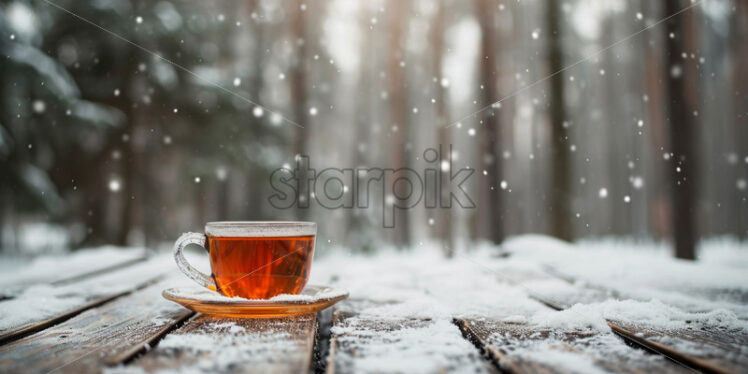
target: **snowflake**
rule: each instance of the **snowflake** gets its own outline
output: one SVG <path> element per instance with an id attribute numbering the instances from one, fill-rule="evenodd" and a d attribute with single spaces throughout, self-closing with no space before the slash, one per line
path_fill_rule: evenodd
<path id="1" fill-rule="evenodd" d="M 603 198 L 607 198 L 608 194 L 608 190 L 605 188 L 601 188 L 598 193 L 599 197 L 605 199 Z"/>
<path id="2" fill-rule="evenodd" d="M 115 179 L 109 181 L 108 186 L 109 190 L 113 192 L 117 192 L 121 189 L 121 185 L 119 181 Z"/>
<path id="3" fill-rule="evenodd" d="M 746 189 L 747 186 L 748 188 L 748 181 L 747 183 L 745 179 L 738 179 L 736 183 L 736 187 L 741 191 Z"/>
<path id="4" fill-rule="evenodd" d="M 33 111 L 36 113 L 40 114 L 46 111 L 46 105 L 44 101 L 40 100 L 35 100 L 32 104 Z"/>
<path id="5" fill-rule="evenodd" d="M 682 74 L 682 69 L 680 65 L 673 65 L 670 70 L 670 74 L 672 78 L 679 78 Z"/>

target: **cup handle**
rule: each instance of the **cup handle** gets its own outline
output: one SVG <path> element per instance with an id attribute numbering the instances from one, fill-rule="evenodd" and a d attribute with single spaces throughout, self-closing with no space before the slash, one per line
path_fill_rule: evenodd
<path id="1" fill-rule="evenodd" d="M 206 242 L 206 238 L 205 234 L 188 232 L 181 235 L 174 244 L 173 253 L 178 268 L 188 277 L 199 284 L 207 288 L 215 291 L 217 289 L 215 281 L 212 277 L 202 273 L 190 265 L 185 258 L 183 254 L 183 250 L 187 245 L 194 244 L 199 246 L 205 249 Z"/>

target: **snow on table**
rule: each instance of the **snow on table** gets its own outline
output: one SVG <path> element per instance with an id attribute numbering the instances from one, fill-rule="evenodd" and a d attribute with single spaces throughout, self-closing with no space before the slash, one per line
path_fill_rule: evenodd
<path id="1" fill-rule="evenodd" d="M 351 298 L 332 307 L 332 319 L 311 315 L 288 319 L 252 320 L 198 316 L 159 297 L 158 291 L 173 283 L 190 284 L 188 279 L 178 274 L 168 256 L 131 265 L 108 274 L 93 274 L 64 285 L 38 284 L 20 292 L 16 299 L 0 301 L 0 324 L 11 330 L 31 324 L 39 329 L 8 337 L 0 346 L 0 368 L 32 372 L 44 371 L 56 364 L 61 372 L 103 371 L 114 372 L 244 372 L 249 371 L 355 373 L 384 372 L 432 373 L 443 372 L 545 371 L 550 372 L 680 372 L 687 370 L 664 357 L 671 357 L 692 368 L 720 373 L 741 372 L 748 366 L 747 277 L 742 270 L 748 250 L 724 241 L 702 250 L 703 262 L 692 263 L 671 259 L 659 245 L 649 249 L 634 248 L 630 243 L 603 241 L 572 245 L 536 235 L 510 239 L 501 249 L 484 245 L 446 260 L 436 248 L 422 247 L 407 251 L 383 250 L 373 255 L 352 255 L 344 251 L 333 251 L 314 260 L 311 283 L 348 289 Z M 91 304 L 80 291 L 98 289 L 99 304 Z M 157 283 L 142 283 L 146 274 L 164 274 L 171 274 Z M 41 347 L 51 347 L 53 354 L 40 358 Z M 48 296 L 50 304 L 34 303 Z M 644 351 L 642 345 L 659 353 Z M 38 325 L 39 320 L 54 322 Z"/>
<path id="2" fill-rule="evenodd" d="M 0 301 L 0 342 L 12 340 L 51 325 L 76 314 L 119 297 L 127 294 L 152 282 L 171 270 L 171 259 L 167 256 L 158 256 L 136 265 L 115 270 L 102 274 L 96 273 L 91 276 L 72 283 L 61 285 L 49 284 L 39 284 L 30 286 L 18 292 L 11 298 Z"/>
<path id="3" fill-rule="evenodd" d="M 31 284 L 47 283 L 62 284 L 73 281 L 87 275 L 103 272 L 135 262 L 144 260 L 147 252 L 142 248 L 121 248 L 110 246 L 97 248 L 85 249 L 64 255 L 46 256 L 39 257 L 27 263 L 23 263 L 19 259 L 11 258 L 3 259 L 0 263 L 8 265 L 0 265 L 0 296 L 11 297 Z"/>

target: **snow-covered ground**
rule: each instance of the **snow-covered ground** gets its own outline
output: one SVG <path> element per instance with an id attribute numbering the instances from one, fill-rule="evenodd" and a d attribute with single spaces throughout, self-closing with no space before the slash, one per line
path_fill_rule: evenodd
<path id="1" fill-rule="evenodd" d="M 350 300 L 337 305 L 350 315 L 342 325 L 332 327 L 332 333 L 341 336 L 341 340 L 369 358 L 350 361 L 358 373 L 382 368 L 381 361 L 397 365 L 411 362 L 414 357 L 428 357 L 424 364 L 411 369 L 425 372 L 438 369 L 445 357 L 461 357 L 475 350 L 453 322 L 453 318 L 504 323 L 525 328 L 591 334 L 575 344 L 576 352 L 556 351 L 546 354 L 555 337 L 535 341 L 504 335 L 493 336 L 488 340 L 502 344 L 511 344 L 514 354 L 550 364 L 585 364 L 579 360 L 600 355 L 627 355 L 631 349 L 613 335 L 606 321 L 612 320 L 676 330 L 690 328 L 748 333 L 748 248 L 746 244 L 724 239 L 707 241 L 702 244 L 700 260 L 695 262 L 673 259 L 667 246 L 608 239 L 569 244 L 545 236 L 529 235 L 508 239 L 501 248 L 481 244 L 468 252 L 458 253 L 451 259 L 444 258 L 436 245 L 423 245 L 408 251 L 384 249 L 372 255 L 353 254 L 343 249 L 322 250 L 313 263 L 311 284 L 331 285 L 349 290 Z M 24 290 L 13 299 L 0 302 L 0 329 L 23 323 L 31 315 L 54 314 L 71 302 L 80 303 L 85 297 L 80 288 L 40 284 Z M 109 249 L 99 252 L 80 252 L 67 258 L 39 258 L 27 266 L 0 274 L 0 287 L 26 275 L 45 271 L 70 272 L 115 254 Z M 560 300 L 573 300 L 564 311 L 556 311 L 537 301 L 537 295 Z M 152 268 L 176 267 L 165 252 L 146 264 Z M 611 298 L 605 300 L 580 298 L 580 290 L 610 291 Z M 123 285 L 96 281 L 97 293 L 120 290 Z M 380 327 L 394 324 L 402 328 L 382 333 Z M 694 348 L 682 344 L 676 347 L 685 350 Z M 207 256 L 193 257 L 205 263 Z M 113 273 L 111 279 L 121 281 Z M 657 356 L 640 359 L 655 360 Z"/>
<path id="2" fill-rule="evenodd" d="M 453 318 L 498 321 L 535 331 L 539 330 L 591 334 L 573 344 L 574 350 L 548 349 L 560 342 L 558 335 L 552 334 L 546 339 L 534 340 L 498 334 L 488 341 L 512 348 L 514 355 L 550 365 L 573 366 L 581 372 L 587 364 L 591 369 L 594 357 L 629 357 L 642 352 L 631 349 L 613 334 L 606 321 L 613 320 L 665 329 L 680 330 L 685 328 L 748 332 L 748 303 L 743 299 L 748 293 L 748 275 L 743 266 L 748 260 L 748 248 L 736 242 L 716 241 L 704 243 L 701 262 L 690 262 L 673 259 L 665 246 L 638 244 L 611 240 L 591 241 L 573 245 L 547 237 L 531 235 L 509 239 L 500 250 L 484 245 L 469 253 L 458 253 L 454 259 L 444 259 L 437 249 L 426 246 L 410 251 L 383 250 L 372 256 L 350 255 L 342 251 L 329 253 L 314 263 L 312 283 L 337 285 L 348 289 L 352 299 L 365 299 L 372 302 L 358 303 L 348 302 L 341 306 L 354 315 L 342 325 L 331 330 L 358 351 L 370 355 L 367 360 L 351 359 L 356 372 L 377 371 L 377 365 L 366 366 L 366 362 L 386 362 L 396 365 L 411 362 L 413 357 L 447 357 L 470 349 L 456 343 L 461 337 L 459 330 L 451 322 Z M 594 300 L 578 303 L 563 311 L 552 310 L 530 296 L 543 294 L 559 298 L 575 297 L 588 286 L 595 290 L 608 287 L 618 296 L 606 301 Z M 379 325 L 406 325 L 403 330 L 383 333 Z M 425 319 L 430 321 L 425 327 L 407 327 L 408 320 Z M 639 361 L 662 360 L 660 356 L 640 355 Z M 687 342 L 674 342 L 676 348 L 688 350 Z M 435 371 L 427 365 L 420 367 L 423 372 Z M 554 275 L 573 280 L 567 283 Z"/>

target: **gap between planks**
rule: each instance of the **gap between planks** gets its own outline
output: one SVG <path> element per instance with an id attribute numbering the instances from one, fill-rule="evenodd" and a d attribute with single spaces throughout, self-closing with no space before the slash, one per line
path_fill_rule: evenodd
<path id="1" fill-rule="evenodd" d="M 0 347 L 0 365 L 12 371 L 44 372 L 57 371 L 64 373 L 99 372 L 108 367 L 130 361 L 194 315 L 195 313 L 162 298 L 160 293 L 164 287 L 173 286 L 176 277 L 171 277 L 151 284 L 117 300 L 87 311 L 54 326 L 6 345 Z"/>
<path id="2" fill-rule="evenodd" d="M 164 275 L 160 275 L 139 285 L 135 288 L 95 299 L 81 306 L 35 323 L 24 325 L 10 330 L 0 336 L 0 346 L 7 344 L 22 338 L 68 320 L 90 309 L 95 308 L 142 289 L 163 279 Z"/>
<path id="3" fill-rule="evenodd" d="M 109 274 L 102 274 L 77 280 L 77 282 L 59 287 L 69 287 L 79 285 L 83 290 L 92 282 L 105 280 L 113 284 L 119 282 L 126 284 L 132 282 L 132 278 L 140 278 L 144 279 L 130 287 L 120 290 L 109 292 L 92 293 L 88 295 L 84 294 L 79 295 L 88 300 L 81 300 L 80 304 L 69 309 L 53 312 L 39 320 L 27 322 L 0 332 L 0 346 L 4 345 L 68 320 L 86 311 L 106 304 L 122 297 L 129 295 L 165 278 L 169 271 L 160 270 L 160 264 L 156 258 L 152 258 L 152 262 L 136 262 L 139 266 L 127 266 L 123 269 L 119 269 Z M 4 302 L 15 302 L 18 298 Z"/>
<path id="4" fill-rule="evenodd" d="M 6 300 L 15 298 L 17 293 L 28 287 L 43 284 L 48 284 L 54 286 L 59 286 L 73 283 L 81 281 L 110 272 L 126 268 L 130 266 L 138 264 L 149 259 L 148 254 L 143 254 L 136 257 L 127 259 L 95 269 L 68 277 L 59 279 L 46 279 L 48 280 L 39 279 L 29 282 L 4 285 L 2 290 L 0 290 L 0 302 Z M 7 291 L 12 290 L 12 292 Z"/>
<path id="5" fill-rule="evenodd" d="M 644 338 L 641 330 L 634 326 L 625 326 L 622 322 L 605 319 L 607 324 L 615 334 L 628 343 L 638 348 L 661 355 L 679 364 L 699 372 L 718 374 L 736 374 L 736 372 L 718 365 L 707 359 L 704 359 L 683 353 L 669 346 Z M 559 311 L 567 309 L 567 307 L 555 301 L 543 297 L 532 292 L 528 292 L 529 297 L 550 308 Z M 568 283 L 574 287 L 578 287 L 574 279 L 563 275 L 551 268 L 549 268 L 548 274 L 552 277 L 561 281 Z M 600 287 L 586 287 L 587 291 L 594 292 L 607 293 L 614 292 Z"/>
<path id="6" fill-rule="evenodd" d="M 186 371 L 197 367 L 206 372 L 218 372 L 225 373 L 244 372 L 249 369 L 254 372 L 283 372 L 306 373 L 314 372 L 314 349 L 317 326 L 317 314 L 311 313 L 292 317 L 261 319 L 218 317 L 199 314 L 167 334 L 155 346 L 133 360 L 127 361 L 124 368 L 135 372 Z"/>

